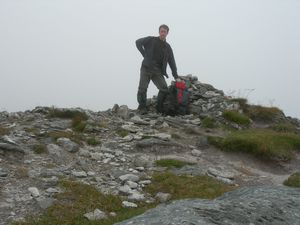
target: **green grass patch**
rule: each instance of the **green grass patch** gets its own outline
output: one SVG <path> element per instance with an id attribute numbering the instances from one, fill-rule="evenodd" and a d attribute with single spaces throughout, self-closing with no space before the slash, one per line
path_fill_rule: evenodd
<path id="1" fill-rule="evenodd" d="M 125 220 L 142 213 L 146 210 L 156 205 L 153 204 L 139 203 L 139 208 L 122 208 L 122 201 L 121 197 L 113 195 L 105 195 L 98 191 L 95 187 L 75 181 L 63 180 L 60 184 L 65 190 L 65 192 L 55 195 L 57 202 L 46 210 L 42 215 L 34 217 L 28 217 L 25 222 L 17 222 L 12 224 L 17 225 L 110 225 Z M 97 208 L 107 213 L 114 212 L 118 215 L 114 217 L 109 217 L 108 219 L 95 221 L 88 221 L 83 215 L 88 212 L 94 211 Z"/>
<path id="2" fill-rule="evenodd" d="M 300 172 L 295 172 L 297 173 L 292 174 L 288 179 L 284 181 L 284 185 L 293 187 L 297 187 L 300 188 Z"/>
<path id="3" fill-rule="evenodd" d="M 152 177 L 152 183 L 146 187 L 146 191 L 154 196 L 157 192 L 171 193 L 171 199 L 197 198 L 212 199 L 219 196 L 228 191 L 233 190 L 233 186 L 226 185 L 208 176 L 197 176 L 181 175 L 179 176 L 169 172 L 163 173 L 155 173 Z"/>
<path id="4" fill-rule="evenodd" d="M 263 159 L 278 160 L 290 160 L 292 157 L 292 150 L 300 150 L 300 135 L 292 133 L 281 133 L 270 130 L 256 129 L 249 130 L 233 132 L 224 138 L 210 136 L 208 139 L 209 143 L 214 145 L 219 148 L 226 151 L 232 151 L 245 152 L 250 153 L 258 157 Z"/>
<path id="5" fill-rule="evenodd" d="M 283 113 L 281 110 L 276 107 L 268 107 L 257 105 L 250 105 L 245 113 L 252 119 L 257 121 L 268 122 L 273 122 L 277 120 Z"/>
<path id="6" fill-rule="evenodd" d="M 129 131 L 122 129 L 118 129 L 116 132 L 116 134 L 120 136 L 120 137 L 124 137 L 128 135 L 129 133 Z"/>
<path id="7" fill-rule="evenodd" d="M 98 140 L 94 137 L 89 137 L 91 138 L 87 138 L 86 142 L 88 143 L 86 144 L 93 146 L 100 145 L 101 143 L 102 142 Z"/>
<path id="8" fill-rule="evenodd" d="M 174 167 L 177 168 L 181 168 L 186 165 L 193 165 L 193 163 L 183 161 L 174 159 L 160 159 L 155 162 L 157 166 L 165 167 L 170 168 Z"/>
<path id="9" fill-rule="evenodd" d="M 228 110 L 223 112 L 223 117 L 227 120 L 231 122 L 238 123 L 236 124 L 242 125 L 249 126 L 250 122 L 250 120 L 247 116 L 243 115 L 240 113 L 236 111 Z"/>
<path id="10" fill-rule="evenodd" d="M 9 129 L 0 125 L 0 136 L 7 135 L 9 134 Z"/>
<path id="11" fill-rule="evenodd" d="M 83 132 L 87 124 L 86 120 L 82 117 L 78 116 L 75 116 L 72 120 L 72 124 L 73 130 L 77 131 L 78 132 Z"/>
<path id="12" fill-rule="evenodd" d="M 208 128 L 215 128 L 216 126 L 216 120 L 214 118 L 210 117 L 205 117 L 202 121 L 201 125 L 203 126 L 201 127 Z"/>
<path id="13" fill-rule="evenodd" d="M 27 178 L 29 177 L 28 173 L 29 171 L 27 170 L 29 169 L 23 166 L 20 166 L 16 168 L 15 173 L 15 177 L 18 179 L 22 179 Z"/>
<path id="14" fill-rule="evenodd" d="M 46 145 L 44 144 L 37 144 L 33 146 L 32 149 L 33 150 L 35 154 L 43 154 L 48 152 L 47 149 Z"/>

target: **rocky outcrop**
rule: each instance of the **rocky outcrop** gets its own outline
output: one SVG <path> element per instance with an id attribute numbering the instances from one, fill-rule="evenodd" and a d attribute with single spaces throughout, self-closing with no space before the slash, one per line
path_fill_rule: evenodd
<path id="1" fill-rule="evenodd" d="M 154 209 L 148 211 L 141 215 L 115 225 L 131 225 L 135 224 L 160 225 L 219 225 L 247 225 L 251 224 L 260 225 L 279 225 L 283 224 L 300 225 L 300 190 L 283 187 L 248 187 L 227 193 L 223 196 L 214 200 L 210 200 L 192 199 L 175 201 L 167 205 L 161 205 Z"/>

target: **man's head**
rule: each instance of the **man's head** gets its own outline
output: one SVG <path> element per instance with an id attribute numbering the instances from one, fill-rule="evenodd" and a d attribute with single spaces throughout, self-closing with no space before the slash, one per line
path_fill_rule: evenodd
<path id="1" fill-rule="evenodd" d="M 163 24 L 164 25 L 160 25 L 159 30 L 159 38 L 162 40 L 166 40 L 167 34 L 168 36 L 169 28 L 167 25 Z"/>

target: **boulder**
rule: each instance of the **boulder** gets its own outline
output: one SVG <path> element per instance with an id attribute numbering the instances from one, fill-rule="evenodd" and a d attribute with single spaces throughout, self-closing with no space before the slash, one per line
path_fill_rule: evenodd
<path id="1" fill-rule="evenodd" d="M 116 224 L 117 225 L 142 224 L 152 225 L 161 224 L 189 224 L 214 225 L 218 224 L 227 225 L 247 225 L 251 224 L 260 225 L 289 224 L 299 224 L 300 218 L 300 190 L 286 187 L 246 187 L 227 193 L 220 197 L 214 200 L 192 199 L 174 201 L 167 205 L 163 204 L 153 209 L 151 209 L 141 215 Z"/>

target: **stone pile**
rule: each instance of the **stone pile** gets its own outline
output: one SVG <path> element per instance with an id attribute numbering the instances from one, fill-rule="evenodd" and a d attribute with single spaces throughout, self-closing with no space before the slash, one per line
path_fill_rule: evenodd
<path id="1" fill-rule="evenodd" d="M 204 117 L 208 116 L 213 117 L 217 119 L 222 119 L 222 112 L 226 110 L 239 110 L 239 104 L 231 101 L 228 97 L 224 95 L 224 92 L 213 87 L 212 85 L 203 83 L 198 80 L 198 77 L 190 75 L 185 76 L 181 76 L 181 79 L 191 84 L 190 99 L 190 112 L 204 118 Z M 156 97 L 151 98 L 153 99 L 148 99 L 148 104 L 153 111 L 156 103 Z"/>

